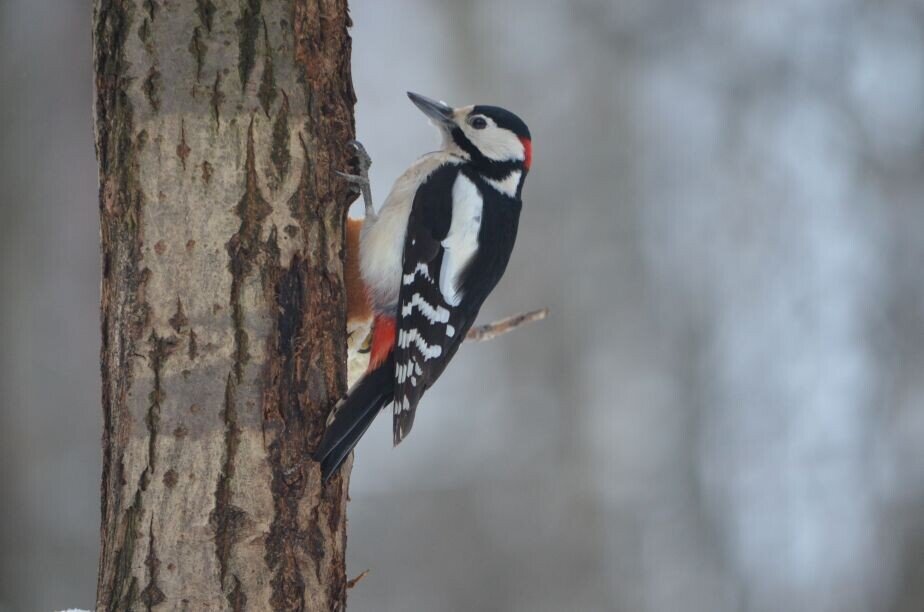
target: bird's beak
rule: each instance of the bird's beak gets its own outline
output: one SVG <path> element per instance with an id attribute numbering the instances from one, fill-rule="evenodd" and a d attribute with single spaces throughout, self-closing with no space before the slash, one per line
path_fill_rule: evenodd
<path id="1" fill-rule="evenodd" d="M 434 100 L 412 92 L 407 92 L 409 99 L 426 115 L 438 126 L 443 126 L 452 127 L 454 124 L 453 117 L 454 109 L 442 102 Z"/>

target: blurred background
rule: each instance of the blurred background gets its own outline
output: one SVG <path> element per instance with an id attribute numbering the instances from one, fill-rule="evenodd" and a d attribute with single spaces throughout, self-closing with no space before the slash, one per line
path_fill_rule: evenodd
<path id="1" fill-rule="evenodd" d="M 352 1 L 358 135 L 373 155 L 373 192 L 380 203 L 393 180 L 416 156 L 437 146 L 438 136 L 403 95 L 409 89 L 458 104 L 494 103 L 513 109 L 530 124 L 536 146 L 519 241 L 506 277 L 482 312 L 484 320 L 547 305 L 552 317 L 489 343 L 467 346 L 425 401 L 411 437 L 393 452 L 388 419 L 378 421 L 358 449 L 349 510 L 349 573 L 371 572 L 350 594 L 351 610 L 510 610 L 921 612 L 924 601 L 924 4 L 910 0 L 775 0 Z M 97 188 L 92 136 L 89 0 L 1 0 L 0 5 L 0 339 L 0 611 L 41 611 L 94 604 L 98 544 L 100 453 Z"/>

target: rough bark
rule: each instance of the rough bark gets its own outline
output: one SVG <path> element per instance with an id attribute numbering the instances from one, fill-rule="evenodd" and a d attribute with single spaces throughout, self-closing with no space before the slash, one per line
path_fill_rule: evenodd
<path id="1" fill-rule="evenodd" d="M 319 440 L 329 409 L 345 389 L 345 315 L 342 258 L 343 222 L 352 194 L 333 172 L 349 166 L 346 141 L 354 136 L 347 0 L 96 0 L 94 22 L 96 144 L 100 168 L 103 438 L 102 523 L 97 608 L 103 610 L 331 610 L 345 607 L 345 513 L 349 466 L 324 488 L 309 453 Z"/>

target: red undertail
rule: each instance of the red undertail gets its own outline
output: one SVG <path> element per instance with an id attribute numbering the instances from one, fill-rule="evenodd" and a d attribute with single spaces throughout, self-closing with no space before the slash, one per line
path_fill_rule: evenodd
<path id="1" fill-rule="evenodd" d="M 374 370 L 383 364 L 394 347 L 396 339 L 396 318 L 383 315 L 376 315 L 373 322 L 372 341 L 368 371 Z"/>

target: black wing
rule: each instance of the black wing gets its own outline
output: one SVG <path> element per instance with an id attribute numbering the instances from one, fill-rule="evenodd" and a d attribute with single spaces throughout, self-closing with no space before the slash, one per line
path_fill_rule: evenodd
<path id="1" fill-rule="evenodd" d="M 452 190 L 459 173 L 459 166 L 444 166 L 432 173 L 417 191 L 410 216 L 404 250 L 402 283 L 400 288 L 397 318 L 398 335 L 395 350 L 395 386 L 393 426 L 394 443 L 398 444 L 411 430 L 417 405 L 424 392 L 435 382 L 458 347 L 471 324 L 463 309 L 453 307 L 447 303 L 440 289 L 440 276 L 444 251 L 441 242 L 449 232 L 452 216 Z"/>

